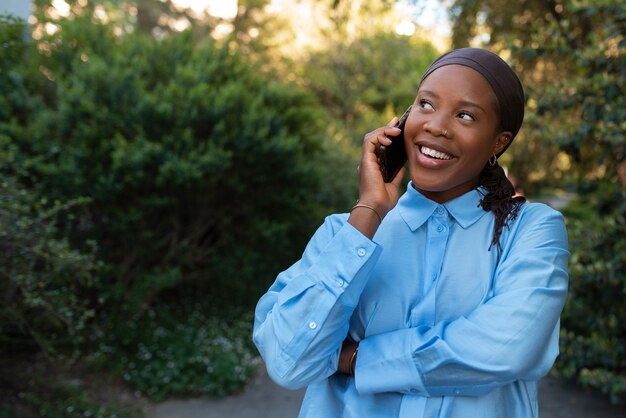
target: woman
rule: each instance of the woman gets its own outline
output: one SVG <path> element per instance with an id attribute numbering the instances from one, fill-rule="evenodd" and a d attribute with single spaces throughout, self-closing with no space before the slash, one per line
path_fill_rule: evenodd
<path id="1" fill-rule="evenodd" d="M 383 181 L 377 160 L 379 146 L 387 146 L 400 130 L 392 127 L 396 120 L 365 135 L 359 171 L 360 198 L 349 214 L 329 216 L 310 241 L 301 259 L 279 276 L 257 305 L 253 337 L 273 380 L 288 388 L 308 387 L 301 410 L 300 417 L 462 417 L 525 418 L 538 416 L 537 383 L 550 369 L 558 353 L 559 318 L 567 293 L 567 236 L 562 216 L 544 204 L 526 203 L 516 193 L 496 160 L 509 146 L 521 127 L 524 111 L 523 89 L 516 75 L 500 57 L 485 50 L 469 48 L 452 51 L 438 58 L 424 74 L 405 127 L 404 135 L 411 181 L 402 197 L 398 193 L 403 170 L 389 184 Z"/>

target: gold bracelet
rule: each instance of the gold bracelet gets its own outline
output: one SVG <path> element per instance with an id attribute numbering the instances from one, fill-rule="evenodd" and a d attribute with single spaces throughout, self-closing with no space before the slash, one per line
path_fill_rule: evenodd
<path id="1" fill-rule="evenodd" d="M 351 375 L 354 375 L 355 373 L 356 359 L 358 351 L 358 344 L 357 344 L 355 349 L 351 356 L 349 366 L 350 364 L 350 371 Z"/>
<path id="2" fill-rule="evenodd" d="M 367 208 L 373 211 L 377 216 L 379 220 L 379 223 L 382 223 L 382 218 L 378 212 L 374 207 L 365 204 L 359 203 L 358 203 L 350 209 L 350 213 L 355 209 L 359 207 L 362 207 Z"/>

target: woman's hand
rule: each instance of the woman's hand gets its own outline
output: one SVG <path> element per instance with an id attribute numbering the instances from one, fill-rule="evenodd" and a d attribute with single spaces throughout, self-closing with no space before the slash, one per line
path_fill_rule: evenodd
<path id="1" fill-rule="evenodd" d="M 359 176 L 359 199 L 358 204 L 352 212 L 348 221 L 365 235 L 372 238 L 382 219 L 396 204 L 399 198 L 399 188 L 405 169 L 400 170 L 391 183 L 385 183 L 379 165 L 379 154 L 381 145 L 388 146 L 392 143 L 390 137 L 400 135 L 401 129 L 392 127 L 399 121 L 395 116 L 388 125 L 377 129 L 365 135 L 363 143 L 361 159 L 358 170 Z"/>

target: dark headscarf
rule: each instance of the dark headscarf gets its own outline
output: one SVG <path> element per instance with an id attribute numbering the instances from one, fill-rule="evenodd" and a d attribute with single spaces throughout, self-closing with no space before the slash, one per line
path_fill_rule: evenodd
<path id="1" fill-rule="evenodd" d="M 522 124 L 524 113 L 524 92 L 520 80 L 506 62 L 497 55 L 484 49 L 472 48 L 463 48 L 451 51 L 439 57 L 432 63 L 423 76 L 420 83 L 435 70 L 443 66 L 455 64 L 470 67 L 482 75 L 487 81 L 496 95 L 499 105 L 502 130 L 512 132 L 512 139 L 516 136 Z M 512 141 L 497 155 L 501 155 Z"/>

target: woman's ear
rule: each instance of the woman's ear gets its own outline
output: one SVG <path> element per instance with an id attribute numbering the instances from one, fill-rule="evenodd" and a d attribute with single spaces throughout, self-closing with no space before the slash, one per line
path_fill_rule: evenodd
<path id="1" fill-rule="evenodd" d="M 511 132 L 505 131 L 500 133 L 499 133 L 496 139 L 495 145 L 493 153 L 497 155 L 506 148 L 506 146 L 510 143 L 512 139 L 512 135 Z"/>

